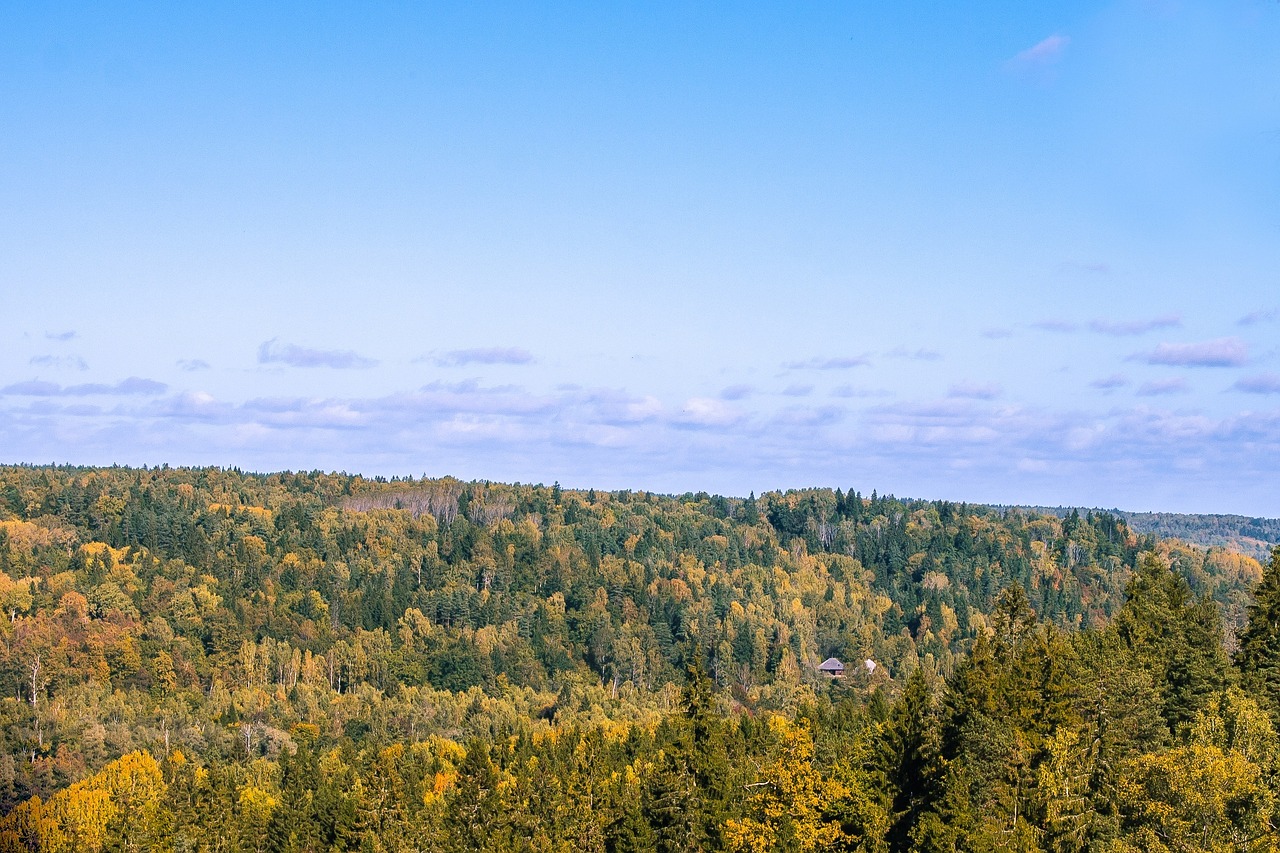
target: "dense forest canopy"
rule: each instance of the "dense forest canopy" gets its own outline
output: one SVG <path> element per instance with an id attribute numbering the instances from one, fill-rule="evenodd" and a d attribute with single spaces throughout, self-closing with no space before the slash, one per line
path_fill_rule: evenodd
<path id="1" fill-rule="evenodd" d="M 1264 565 L 1240 551 L 1139 534 L 1116 512 L 1048 513 L 818 489 L 740 497 L 567 490 L 551 486 L 301 472 L 12 466 L 0 468 L 0 812 L 0 850 L 955 850 L 1275 849 L 1280 651 L 1280 557 Z M 848 666 L 839 680 L 817 670 L 831 656 Z"/>

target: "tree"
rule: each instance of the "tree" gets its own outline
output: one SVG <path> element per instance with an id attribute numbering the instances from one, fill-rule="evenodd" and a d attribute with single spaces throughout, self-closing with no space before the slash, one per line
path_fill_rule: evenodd
<path id="1" fill-rule="evenodd" d="M 837 845 L 851 840 L 844 832 L 840 822 L 832 817 L 849 792 L 839 782 L 825 778 L 813 767 L 814 747 L 808 726 L 791 722 L 779 715 L 771 715 L 767 723 L 771 734 L 780 741 L 778 755 L 760 771 L 758 780 L 749 783 L 748 817 L 727 820 L 725 834 L 729 850 L 745 853 L 769 853 L 773 851 L 801 853 L 831 849 Z"/>
<path id="2" fill-rule="evenodd" d="M 460 851 L 475 851 L 485 849 L 495 821 L 500 812 L 498 786 L 500 777 L 490 758 L 490 751 L 487 742 L 474 741 L 468 744 L 465 758 L 459 767 L 455 787 L 448 803 L 445 823 L 452 849 Z"/>
<path id="3" fill-rule="evenodd" d="M 1247 625 L 1239 636 L 1239 648 L 1235 660 L 1241 672 L 1243 684 L 1273 716 L 1280 727 L 1280 546 L 1273 550 L 1271 559 L 1265 570 L 1261 581 L 1255 590 L 1253 604 L 1249 607 Z"/>
<path id="4" fill-rule="evenodd" d="M 1239 753 L 1222 751 L 1216 747 L 1192 745 L 1161 753 L 1143 755 L 1131 762 L 1121 780 L 1118 794 L 1125 832 L 1116 849 L 1123 851 L 1154 853 L 1258 851 L 1272 853 L 1280 848 L 1274 817 L 1274 796 L 1263 783 L 1259 768 Z"/>
<path id="5" fill-rule="evenodd" d="M 1208 599 L 1195 600 L 1185 579 L 1173 573 L 1168 563 L 1155 553 L 1147 553 L 1141 559 L 1138 570 L 1128 585 L 1125 602 L 1116 618 L 1116 629 L 1121 638 L 1162 691 L 1162 713 L 1172 732 L 1179 734 L 1214 693 L 1220 691 L 1228 681 L 1229 667 L 1224 647 L 1221 617 L 1216 604 Z"/>
<path id="6" fill-rule="evenodd" d="M 887 838 L 891 853 L 902 853 L 914 849 L 914 831 L 921 818 L 936 801 L 940 779 L 938 720 L 932 694 L 922 669 L 917 668 L 908 679 L 902 696 L 881 728 L 877 768 L 882 775 L 885 795 L 889 798 L 890 823 Z"/>

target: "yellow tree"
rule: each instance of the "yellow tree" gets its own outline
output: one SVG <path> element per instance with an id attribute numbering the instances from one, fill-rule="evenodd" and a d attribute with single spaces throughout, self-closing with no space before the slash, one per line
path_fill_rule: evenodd
<path id="1" fill-rule="evenodd" d="M 780 744 L 776 757 L 762 769 L 759 780 L 750 785 L 749 816 L 726 821 L 725 836 L 730 849 L 742 853 L 770 853 L 783 851 L 801 853 L 835 849 L 849 840 L 839 821 L 830 817 L 849 792 L 841 783 L 824 777 L 812 764 L 814 746 L 809 728 L 774 714 L 768 721 L 769 728 Z"/>
<path id="2" fill-rule="evenodd" d="M 16 808 L 0 822 L 0 851 L 31 848 L 32 842 L 44 853 L 97 853 L 110 839 L 124 850 L 149 849 L 152 845 L 157 812 L 164 785 L 159 765 L 144 751 L 128 754 L 107 765 L 99 772 L 60 791 L 43 804 L 36 797 Z"/>
<path id="3" fill-rule="evenodd" d="M 1214 853 L 1276 853 L 1279 849 L 1274 797 L 1264 784 L 1259 767 L 1239 753 L 1196 744 L 1161 753 L 1141 755 L 1127 764 L 1118 791 L 1125 832 L 1117 850 L 1150 853 L 1188 853 L 1205 850 Z"/>

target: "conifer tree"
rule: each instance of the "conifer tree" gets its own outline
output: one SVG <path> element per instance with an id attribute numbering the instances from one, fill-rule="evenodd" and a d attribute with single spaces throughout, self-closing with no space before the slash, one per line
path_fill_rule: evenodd
<path id="1" fill-rule="evenodd" d="M 885 784 L 885 792 L 889 800 L 890 823 L 887 839 L 890 852 L 901 853 L 914 849 L 914 831 L 922 816 L 930 809 L 936 798 L 939 779 L 938 721 L 931 692 L 922 669 L 917 668 L 908 679 L 902 696 L 881 728 L 879 755 L 876 762 Z"/>
<path id="2" fill-rule="evenodd" d="M 450 842 L 449 850 L 472 851 L 484 849 L 500 813 L 498 787 L 499 775 L 490 758 L 489 743 L 474 740 L 468 745 L 466 756 L 458 770 L 457 784 L 449 803 L 446 819 L 446 829 Z"/>
<path id="3" fill-rule="evenodd" d="M 1216 604 L 1208 600 L 1195 601 L 1185 579 L 1173 572 L 1166 561 L 1153 552 L 1143 556 L 1126 590 L 1126 600 L 1116 618 L 1116 629 L 1120 638 L 1162 691 L 1162 713 L 1171 731 L 1178 735 L 1211 696 L 1227 683 L 1229 667 L 1224 647 L 1221 617 Z"/>
<path id="4" fill-rule="evenodd" d="M 1240 635 L 1236 663 L 1240 670 L 1243 684 L 1259 704 L 1269 710 L 1280 727 L 1280 546 L 1272 551 L 1272 557 L 1254 594 L 1254 600 L 1248 611 L 1248 623 Z"/>
<path id="5" fill-rule="evenodd" d="M 295 754 L 286 756 L 281 762 L 283 775 L 280 807 L 273 812 L 267 832 L 272 853 L 297 853 L 315 848 L 319 842 L 314 806 L 314 791 L 320 782 L 316 757 L 307 738 L 301 736 Z"/>

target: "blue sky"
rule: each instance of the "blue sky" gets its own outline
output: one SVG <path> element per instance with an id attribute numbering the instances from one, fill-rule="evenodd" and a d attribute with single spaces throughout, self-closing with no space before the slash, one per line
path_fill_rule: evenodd
<path id="1" fill-rule="evenodd" d="M 1280 46 L 1280 4 L 1255 0 L 1133 2 L 937 4 L 220 4 L 199 9 L 134 4 L 7 4 L 0 8 L 0 450 L 2 461 L 230 465 L 253 469 L 310 468 L 733 494 L 817 484 L 955 500 L 1280 515 Z"/>

